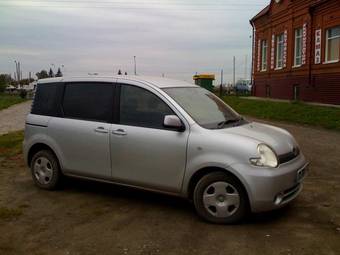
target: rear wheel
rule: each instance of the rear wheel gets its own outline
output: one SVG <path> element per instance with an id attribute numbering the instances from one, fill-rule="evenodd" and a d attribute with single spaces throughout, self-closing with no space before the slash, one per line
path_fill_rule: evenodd
<path id="1" fill-rule="evenodd" d="M 248 202 L 246 193 L 242 185 L 239 180 L 232 176 L 222 172 L 213 172 L 202 177 L 195 187 L 194 194 L 194 205 L 199 216 L 208 221 L 214 223 L 219 223 L 230 224 L 238 222 L 246 215 Z"/>
<path id="2" fill-rule="evenodd" d="M 33 157 L 31 163 L 31 167 L 32 177 L 36 185 L 40 188 L 50 190 L 56 189 L 59 183 L 60 183 L 61 175 L 60 169 L 57 158 L 55 156 L 51 151 L 47 150 L 43 150 L 36 153 Z"/>

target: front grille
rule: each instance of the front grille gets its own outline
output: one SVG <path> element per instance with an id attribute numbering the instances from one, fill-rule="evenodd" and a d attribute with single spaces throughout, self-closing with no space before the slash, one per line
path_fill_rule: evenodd
<path id="1" fill-rule="evenodd" d="M 293 149 L 293 151 L 278 156 L 279 164 L 282 164 L 290 161 L 297 157 L 300 153 L 299 148 L 297 148 L 297 147 Z"/>

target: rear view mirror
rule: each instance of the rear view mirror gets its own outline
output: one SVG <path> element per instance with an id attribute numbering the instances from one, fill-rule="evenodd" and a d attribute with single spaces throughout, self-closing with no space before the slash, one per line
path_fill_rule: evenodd
<path id="1" fill-rule="evenodd" d="M 184 129 L 184 125 L 183 125 L 181 120 L 175 115 L 166 115 L 164 118 L 164 124 L 163 122 L 164 127 L 171 128 L 179 131 L 183 131 Z"/>

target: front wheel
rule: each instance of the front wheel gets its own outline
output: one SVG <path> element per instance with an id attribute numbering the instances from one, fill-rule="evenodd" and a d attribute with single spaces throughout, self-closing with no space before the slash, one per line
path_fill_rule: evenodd
<path id="1" fill-rule="evenodd" d="M 199 216 L 208 221 L 214 223 L 232 224 L 237 222 L 244 218 L 247 212 L 248 201 L 246 193 L 241 183 L 234 177 L 222 172 L 213 172 L 202 177 L 195 187 L 194 194 L 194 205 Z"/>

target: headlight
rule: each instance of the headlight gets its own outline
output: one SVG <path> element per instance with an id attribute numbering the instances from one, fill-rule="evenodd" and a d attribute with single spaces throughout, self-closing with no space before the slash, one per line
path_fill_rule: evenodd
<path id="1" fill-rule="evenodd" d="M 259 144 L 257 148 L 257 149 L 259 156 L 259 157 L 250 159 L 251 164 L 261 167 L 272 167 L 274 168 L 278 166 L 278 160 L 276 155 L 272 149 L 268 146 L 265 144 Z"/>

